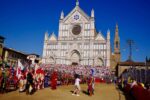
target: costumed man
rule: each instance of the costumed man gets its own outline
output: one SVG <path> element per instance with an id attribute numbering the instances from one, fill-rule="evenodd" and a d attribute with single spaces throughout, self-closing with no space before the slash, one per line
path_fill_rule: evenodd
<path id="1" fill-rule="evenodd" d="M 27 79 L 26 90 L 26 94 L 32 94 L 34 89 L 33 77 L 32 73 L 32 69 L 30 69 L 27 75 Z"/>
<path id="2" fill-rule="evenodd" d="M 2 68 L 0 66 L 0 77 L 2 77 Z"/>
<path id="3" fill-rule="evenodd" d="M 1 87 L 0 88 L 2 93 L 6 92 L 6 83 L 7 81 L 6 72 L 2 72 Z"/>
<path id="4" fill-rule="evenodd" d="M 57 83 L 58 73 L 57 75 L 57 70 L 54 70 L 51 76 L 51 89 L 54 90 L 56 89 Z"/>
<path id="5" fill-rule="evenodd" d="M 13 75 L 14 86 L 16 90 L 18 86 L 18 77 L 17 79 L 16 75 Z M 25 80 L 24 83 L 26 84 Z"/>
<path id="6" fill-rule="evenodd" d="M 40 76 L 40 69 L 38 69 L 36 70 L 35 79 L 35 86 L 36 90 L 39 90 L 40 88 L 40 79 L 41 81 Z"/>
<path id="7" fill-rule="evenodd" d="M 17 84 L 18 86 L 17 81 L 18 83 L 18 78 L 17 78 L 15 69 L 12 67 L 10 70 L 11 74 L 13 78 L 12 81 L 13 79 L 13 83 L 16 89 L 17 89 Z"/>
<path id="8" fill-rule="evenodd" d="M 24 71 L 22 70 L 20 75 L 19 76 L 19 92 L 23 92 L 25 89 L 25 80 L 24 82 L 25 78 Z"/>
<path id="9" fill-rule="evenodd" d="M 44 72 L 41 68 L 39 70 L 38 68 L 36 79 L 37 77 L 36 81 L 37 79 L 37 88 L 38 90 L 44 88 Z"/>
<path id="10" fill-rule="evenodd" d="M 48 87 L 49 85 L 49 77 L 48 72 L 45 73 L 44 82 L 44 87 Z"/>
<path id="11" fill-rule="evenodd" d="M 41 83 L 41 89 L 45 88 L 44 87 L 44 83 L 45 73 L 43 69 L 41 69 L 41 75 L 40 73 Z"/>
<path id="12" fill-rule="evenodd" d="M 94 71 L 95 70 L 91 69 L 91 73 L 88 79 L 88 93 L 91 97 L 94 93 L 94 88 L 95 80 L 94 75 Z"/>
<path id="13" fill-rule="evenodd" d="M 1 82 L 2 82 L 2 79 L 3 77 L 2 77 L 2 70 L 0 66 L 0 90 L 1 90 Z M 0 91 L 1 92 L 1 91 Z"/>

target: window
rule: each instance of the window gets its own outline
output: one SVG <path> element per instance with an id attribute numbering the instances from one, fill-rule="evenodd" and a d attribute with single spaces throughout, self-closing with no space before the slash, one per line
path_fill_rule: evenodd
<path id="1" fill-rule="evenodd" d="M 88 24 L 88 29 L 90 29 L 90 24 Z"/>
<path id="2" fill-rule="evenodd" d="M 84 31 L 84 36 L 86 36 L 86 31 Z"/>
<path id="3" fill-rule="evenodd" d="M 87 24 L 85 24 L 85 29 L 87 29 Z"/>
<path id="4" fill-rule="evenodd" d="M 101 45 L 101 49 L 103 49 L 103 45 Z"/>
<path id="5" fill-rule="evenodd" d="M 106 45 L 104 45 L 104 49 L 106 49 Z"/>
<path id="6" fill-rule="evenodd" d="M 63 28 L 61 24 L 60 26 L 60 30 L 64 29 Z"/>
<path id="7" fill-rule="evenodd" d="M 85 24 L 85 29 L 90 29 L 90 24 Z"/>
<path id="8" fill-rule="evenodd" d="M 95 50 L 95 46 L 94 44 L 94 48 Z"/>
<path id="9" fill-rule="evenodd" d="M 106 55 L 105 51 L 104 53 L 104 57 Z"/>
<path id="10" fill-rule="evenodd" d="M 90 36 L 90 31 L 87 31 L 87 36 Z"/>
<path id="11" fill-rule="evenodd" d="M 64 31 L 65 29 L 65 25 L 64 24 L 62 28 L 63 28 Z"/>
<path id="12" fill-rule="evenodd" d="M 65 30 L 69 29 L 68 28 L 68 25 L 65 25 Z"/>

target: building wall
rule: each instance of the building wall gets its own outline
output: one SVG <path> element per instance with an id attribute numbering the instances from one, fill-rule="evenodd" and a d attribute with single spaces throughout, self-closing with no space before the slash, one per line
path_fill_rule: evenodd
<path id="1" fill-rule="evenodd" d="M 11 65 L 16 64 L 19 58 L 20 59 L 22 60 L 20 61 L 24 61 L 22 62 L 27 61 L 27 55 L 12 49 L 8 48 L 5 48 L 4 46 L 3 53 L 2 57 L 4 61 L 5 62 L 6 62 Z"/>
<path id="2" fill-rule="evenodd" d="M 51 44 L 46 46 L 46 50 L 47 49 L 44 55 L 46 55 L 48 57 L 46 62 L 49 63 L 49 58 L 55 59 L 57 65 L 58 64 L 71 64 L 72 62 L 71 63 L 71 58 L 74 50 L 75 52 L 81 61 L 80 60 L 80 64 L 85 65 L 94 65 L 92 64 L 96 65 L 98 59 L 100 64 L 100 60 L 104 61 L 104 65 L 106 65 L 107 55 L 106 56 L 107 52 L 106 43 L 98 43 L 94 41 L 94 42 L 85 41 L 81 41 L 77 43 L 74 41 L 70 41 L 64 42 L 66 41 L 59 42 L 58 40 L 58 45 L 56 44 Z"/>
<path id="3" fill-rule="evenodd" d="M 2 64 L 2 56 L 3 48 L 2 44 L 0 44 L 0 64 Z"/>
<path id="4" fill-rule="evenodd" d="M 0 45 L 0 58 L 2 55 L 3 49 L 3 45 L 1 43 Z"/>
<path id="5" fill-rule="evenodd" d="M 73 63 L 77 63 L 83 65 L 103 66 L 110 66 L 110 53 L 111 55 L 110 46 L 110 31 L 107 31 L 107 38 L 104 37 L 100 31 L 99 34 L 96 30 L 95 25 L 94 10 L 91 11 L 91 16 L 88 16 L 80 7 L 76 5 L 74 9 L 73 9 L 65 18 L 63 13 L 61 13 L 61 16 L 59 22 L 59 24 L 58 39 L 53 32 L 49 37 L 47 32 L 45 35 L 43 51 L 43 57 L 42 62 L 48 64 L 65 64 L 69 65 Z M 75 31 L 74 33 L 75 26 L 76 27 L 77 27 Z M 81 31 L 78 33 L 76 32 Z"/>
<path id="6" fill-rule="evenodd" d="M 110 62 L 111 60 L 110 64 L 111 62 L 110 66 L 111 64 L 110 70 L 111 68 L 111 71 L 115 72 L 116 71 L 116 67 L 118 63 L 115 59 L 115 58 L 114 54 L 111 54 L 111 58 Z"/>
<path id="7" fill-rule="evenodd" d="M 147 70 L 146 67 L 146 65 L 141 65 L 143 66 L 138 65 L 140 66 L 136 66 L 122 65 L 118 65 L 117 68 L 117 73 L 118 71 L 117 75 L 119 78 L 121 74 L 126 70 L 131 69 L 129 68 L 134 68 L 140 70 L 142 69 Z M 150 67 L 148 65 L 148 70 L 150 70 Z"/>
<path id="8" fill-rule="evenodd" d="M 0 64 L 2 64 L 2 57 L 3 47 L 4 41 L 4 37 L 0 36 Z"/>

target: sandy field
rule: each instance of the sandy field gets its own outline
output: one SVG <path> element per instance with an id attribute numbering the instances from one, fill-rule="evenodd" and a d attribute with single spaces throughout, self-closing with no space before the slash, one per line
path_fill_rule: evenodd
<path id="1" fill-rule="evenodd" d="M 89 96 L 86 94 L 87 86 L 88 85 L 81 85 L 81 90 L 82 88 L 80 95 L 81 96 L 72 95 L 72 92 L 71 92 L 74 88 L 74 86 L 73 85 L 65 86 L 60 86 L 56 89 L 58 90 L 51 90 L 50 88 L 46 88 L 38 91 L 36 92 L 32 95 L 26 95 L 26 93 L 20 93 L 17 91 L 10 92 L 5 94 L 0 94 L 0 100 L 130 100 L 125 97 L 127 96 L 124 96 L 122 92 L 118 90 L 114 84 L 104 84 L 100 83 L 102 84 L 96 84 L 95 87 L 95 92 L 93 96 Z"/>

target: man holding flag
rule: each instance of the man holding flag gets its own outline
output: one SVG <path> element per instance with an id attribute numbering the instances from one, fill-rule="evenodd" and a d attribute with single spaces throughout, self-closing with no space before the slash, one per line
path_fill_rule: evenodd
<path id="1" fill-rule="evenodd" d="M 25 89 L 25 83 L 26 85 L 25 80 L 25 75 L 23 69 L 24 71 L 24 67 L 21 62 L 19 58 L 18 60 L 18 63 L 16 75 L 19 81 L 19 92 L 23 92 Z"/>

